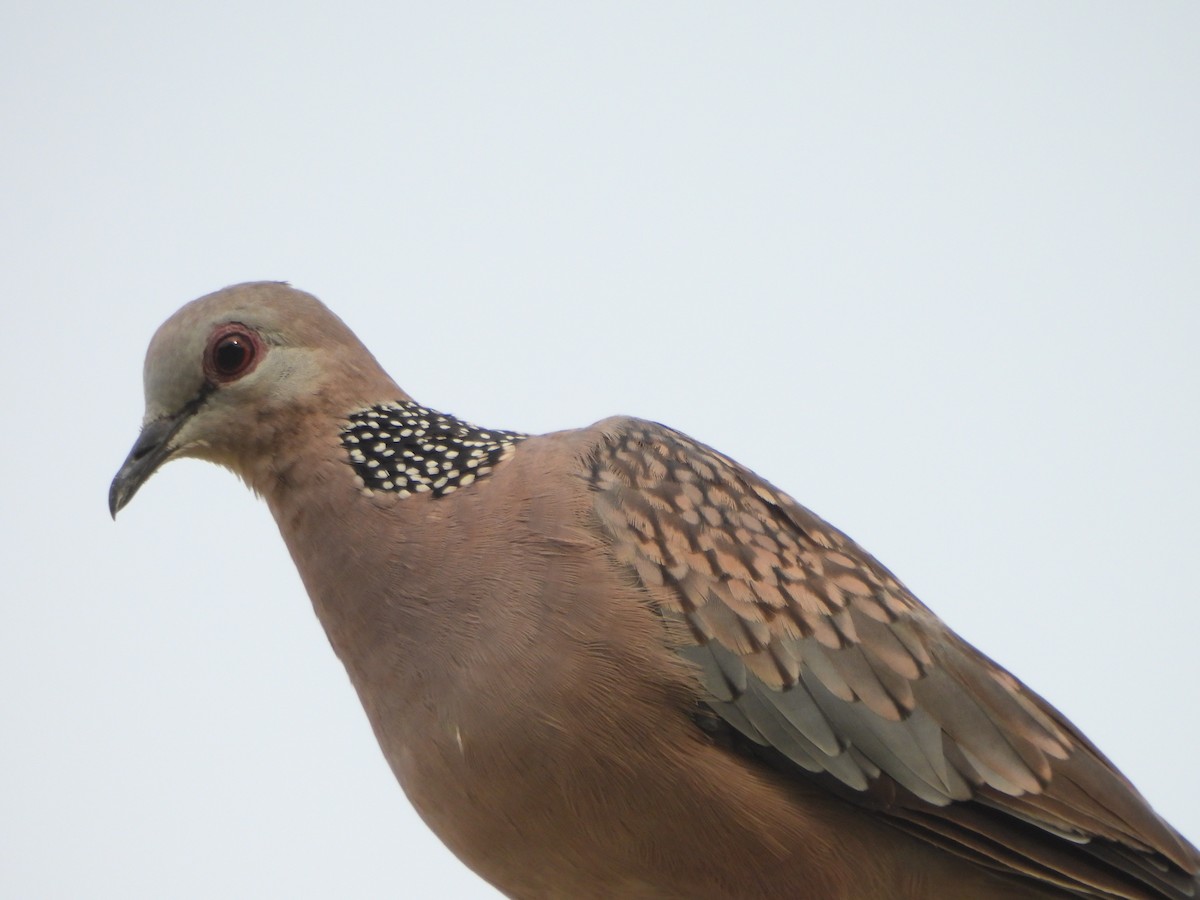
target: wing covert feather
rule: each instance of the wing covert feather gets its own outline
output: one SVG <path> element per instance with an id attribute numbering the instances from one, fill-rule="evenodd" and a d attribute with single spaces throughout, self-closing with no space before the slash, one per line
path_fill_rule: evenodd
<path id="1" fill-rule="evenodd" d="M 852 540 L 736 462 L 662 425 L 627 418 L 613 423 L 589 460 L 595 512 L 617 559 L 635 572 L 663 616 L 677 621 L 690 639 L 675 649 L 694 665 L 707 706 L 747 740 L 773 749 L 851 798 L 891 816 L 896 825 L 994 868 L 1019 872 L 1088 896 L 1195 897 L 1200 855 L 1154 813 L 1128 781 L 1061 715 L 1007 672 L 955 635 L 887 570 Z"/>

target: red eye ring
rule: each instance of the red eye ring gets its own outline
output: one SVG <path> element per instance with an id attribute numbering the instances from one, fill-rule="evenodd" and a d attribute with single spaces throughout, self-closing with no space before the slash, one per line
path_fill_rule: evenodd
<path id="1" fill-rule="evenodd" d="M 228 383 L 243 377 L 255 368 L 262 354 L 262 343 L 254 331 L 237 323 L 230 323 L 215 330 L 209 340 L 204 357 L 204 370 L 209 379 L 218 383 Z"/>

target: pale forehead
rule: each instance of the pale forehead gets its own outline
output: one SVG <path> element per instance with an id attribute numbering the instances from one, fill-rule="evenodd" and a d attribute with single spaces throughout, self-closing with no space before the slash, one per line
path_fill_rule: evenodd
<path id="1" fill-rule="evenodd" d="M 187 303 L 161 325 L 151 342 L 147 362 L 169 362 L 175 347 L 193 348 L 204 343 L 215 326 L 230 322 L 241 322 L 282 343 L 316 346 L 325 343 L 340 343 L 352 335 L 342 322 L 315 297 L 281 282 L 254 282 L 231 286 Z"/>
<path id="2" fill-rule="evenodd" d="M 271 343 L 309 345 L 338 342 L 349 331 L 316 297 L 279 282 L 254 282 L 228 287 L 185 304 L 159 327 L 148 347 L 143 372 L 147 401 L 159 411 L 173 409 L 196 394 L 204 380 L 201 360 L 206 343 L 215 328 L 228 322 L 239 322 L 261 333 Z"/>
<path id="3" fill-rule="evenodd" d="M 244 321 L 249 325 L 275 330 L 291 327 L 300 330 L 313 320 L 327 320 L 334 317 L 323 304 L 311 295 L 280 282 L 255 282 L 231 286 L 199 298 L 184 305 L 161 326 L 155 336 L 154 341 L 170 340 L 209 330 L 215 324 L 231 321 Z"/>

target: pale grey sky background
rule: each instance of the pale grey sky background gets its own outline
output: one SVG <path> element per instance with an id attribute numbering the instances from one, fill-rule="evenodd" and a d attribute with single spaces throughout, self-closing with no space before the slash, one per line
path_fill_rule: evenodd
<path id="1" fill-rule="evenodd" d="M 157 325 L 187 299 L 239 280 L 285 279 L 326 299 L 418 400 L 489 426 L 538 431 L 572 427 L 621 411 L 668 422 L 742 460 L 862 542 L 952 625 L 1071 716 L 1192 841 L 1200 840 L 1198 523 L 1200 259 L 1200 5 L 1193 3 L 537 3 L 8 3 L 0 5 L 0 320 L 5 348 L 0 722 L 0 896 L 7 898 L 494 897 L 427 833 L 394 783 L 265 509 L 231 475 L 194 461 L 170 464 L 113 525 L 106 511 L 106 488 L 138 431 L 144 346 Z"/>

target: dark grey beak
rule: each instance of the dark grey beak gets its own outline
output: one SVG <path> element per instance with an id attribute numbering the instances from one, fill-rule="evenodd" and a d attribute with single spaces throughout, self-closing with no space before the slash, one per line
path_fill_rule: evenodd
<path id="1" fill-rule="evenodd" d="M 109 494 L 109 510 L 114 519 L 119 511 L 127 505 L 142 485 L 171 455 L 174 449 L 171 443 L 172 438 L 196 410 L 196 404 L 190 404 L 178 413 L 152 421 L 144 427 L 133 447 L 111 484 Z"/>

